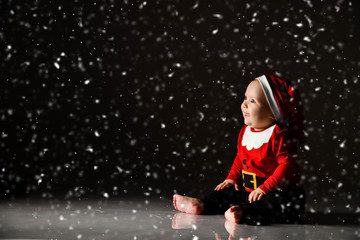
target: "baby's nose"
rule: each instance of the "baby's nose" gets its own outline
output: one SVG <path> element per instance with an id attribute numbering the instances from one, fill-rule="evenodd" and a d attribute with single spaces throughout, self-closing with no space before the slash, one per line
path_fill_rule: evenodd
<path id="1" fill-rule="evenodd" d="M 242 104 L 243 109 L 244 108 L 247 108 L 247 103 L 245 99 Z"/>

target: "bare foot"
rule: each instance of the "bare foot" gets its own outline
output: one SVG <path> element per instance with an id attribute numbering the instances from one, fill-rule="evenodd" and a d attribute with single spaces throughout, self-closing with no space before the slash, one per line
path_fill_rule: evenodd
<path id="1" fill-rule="evenodd" d="M 225 213 L 225 218 L 229 221 L 234 223 L 238 223 L 240 222 L 242 218 L 243 212 L 242 208 L 239 206 L 232 206 L 234 207 L 230 207 Z"/>
<path id="2" fill-rule="evenodd" d="M 176 194 L 173 197 L 173 204 L 175 208 L 176 209 L 182 212 L 199 215 L 200 214 L 204 211 L 204 208 L 202 203 L 199 199 L 183 196 Z"/>

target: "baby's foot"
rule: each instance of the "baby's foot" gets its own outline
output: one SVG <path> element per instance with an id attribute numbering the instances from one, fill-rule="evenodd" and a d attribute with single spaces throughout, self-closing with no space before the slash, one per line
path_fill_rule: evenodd
<path id="1" fill-rule="evenodd" d="M 225 212 L 225 218 L 229 221 L 234 223 L 238 223 L 240 222 L 242 218 L 243 212 L 242 208 L 239 206 L 234 206 L 230 208 Z"/>
<path id="2" fill-rule="evenodd" d="M 176 209 L 182 212 L 188 213 L 190 214 L 194 214 L 198 215 L 202 213 L 204 209 L 202 202 L 198 199 L 189 197 L 183 196 L 176 194 L 173 197 L 173 204 L 175 208 Z"/>

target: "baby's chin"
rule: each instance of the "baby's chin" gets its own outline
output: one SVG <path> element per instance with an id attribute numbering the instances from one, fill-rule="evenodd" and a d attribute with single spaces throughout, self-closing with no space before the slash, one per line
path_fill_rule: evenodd
<path id="1" fill-rule="evenodd" d="M 246 117 L 244 120 L 244 124 L 251 127 L 251 122 L 247 120 L 246 121 Z"/>

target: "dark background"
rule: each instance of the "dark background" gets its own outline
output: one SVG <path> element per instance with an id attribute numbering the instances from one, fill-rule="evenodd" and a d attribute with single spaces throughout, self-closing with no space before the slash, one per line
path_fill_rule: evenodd
<path id="1" fill-rule="evenodd" d="M 93 197 L 111 199 L 133 196 L 170 198 L 174 192 L 191 195 L 203 194 L 212 189 L 225 178 L 236 153 L 236 141 L 243 122 L 240 106 L 248 82 L 263 74 L 279 74 L 292 80 L 298 86 L 304 100 L 308 139 L 306 150 L 301 153 L 303 178 L 308 197 L 308 210 L 330 212 L 360 212 L 359 199 L 359 106 L 360 28 L 357 1 L 229 1 L 41 1 L 9 1 L 1 2 L 0 25 L 0 132 L 1 198 L 85 199 Z"/>

